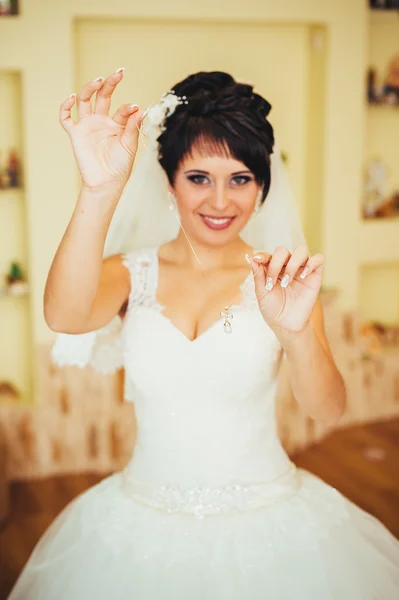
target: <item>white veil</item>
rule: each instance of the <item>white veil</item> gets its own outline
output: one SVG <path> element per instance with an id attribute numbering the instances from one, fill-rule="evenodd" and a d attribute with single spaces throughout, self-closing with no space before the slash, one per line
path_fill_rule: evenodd
<path id="1" fill-rule="evenodd" d="M 140 134 L 142 144 L 130 178 L 125 187 L 112 219 L 107 235 L 103 254 L 104 258 L 112 255 L 150 247 L 156 247 L 177 236 L 180 225 L 179 217 L 176 210 L 171 212 L 167 194 L 167 177 L 158 161 L 158 145 L 156 140 L 160 132 L 164 118 L 170 114 L 181 101 L 170 92 L 163 96 L 160 103 L 150 108 L 144 121 Z M 265 201 L 256 215 L 250 219 L 242 234 L 242 238 L 250 245 L 258 250 L 273 252 L 276 246 L 283 245 L 292 252 L 298 244 L 306 244 L 298 211 L 280 152 L 276 144 L 271 159 L 271 186 Z M 52 362 L 61 366 L 67 364 L 83 367 L 89 364 L 99 372 L 110 373 L 123 366 L 122 320 L 117 315 L 107 326 L 99 330 L 83 334 L 58 334 L 51 353 Z M 125 387 L 125 398 L 128 395 Z"/>

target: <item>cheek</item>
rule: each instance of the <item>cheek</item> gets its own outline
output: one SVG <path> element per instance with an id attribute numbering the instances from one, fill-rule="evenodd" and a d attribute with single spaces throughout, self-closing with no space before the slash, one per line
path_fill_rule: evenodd
<path id="1" fill-rule="evenodd" d="M 250 190 L 248 186 L 246 189 L 243 188 L 232 191 L 231 197 L 234 202 L 239 209 L 241 214 L 243 218 L 248 218 L 253 213 L 255 206 L 256 188 Z"/>
<path id="2" fill-rule="evenodd" d="M 180 185 L 175 187 L 176 194 L 179 199 L 179 207 L 181 213 L 193 211 L 205 201 L 207 197 L 207 193 L 205 187 L 195 186 L 189 182 L 181 182 Z"/>

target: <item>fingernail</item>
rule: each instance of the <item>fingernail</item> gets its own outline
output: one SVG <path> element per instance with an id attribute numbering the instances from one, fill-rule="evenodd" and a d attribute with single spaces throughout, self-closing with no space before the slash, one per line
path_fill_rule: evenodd
<path id="1" fill-rule="evenodd" d="M 101 76 L 96 79 L 91 81 L 93 82 L 97 82 L 101 80 L 104 80 L 104 77 Z"/>
<path id="2" fill-rule="evenodd" d="M 138 105 L 136 104 L 133 104 L 129 105 L 129 108 L 134 109 L 134 108 L 138 108 Z"/>
<path id="3" fill-rule="evenodd" d="M 266 289 L 270 291 L 271 290 L 273 289 L 273 279 L 271 277 L 267 277 L 266 284 Z"/>
<path id="4" fill-rule="evenodd" d="M 68 96 L 68 99 L 73 98 L 71 97 L 76 96 L 76 93 L 72 93 L 72 94 Z"/>
<path id="5" fill-rule="evenodd" d="M 307 267 L 306 266 L 300 276 L 300 278 L 304 279 L 309 272 L 309 268 Z"/>
<path id="6" fill-rule="evenodd" d="M 251 265 L 250 259 L 248 254 L 245 254 L 245 258 L 249 265 Z"/>
<path id="7" fill-rule="evenodd" d="M 281 287 L 286 288 L 288 284 L 290 278 L 288 274 L 285 274 L 281 282 Z"/>
<path id="8" fill-rule="evenodd" d="M 116 73 L 118 73 L 125 70 L 125 68 L 123 67 L 119 68 L 116 70 Z"/>
<path id="9" fill-rule="evenodd" d="M 253 258 L 259 260 L 263 259 L 262 258 L 259 254 L 255 254 Z"/>

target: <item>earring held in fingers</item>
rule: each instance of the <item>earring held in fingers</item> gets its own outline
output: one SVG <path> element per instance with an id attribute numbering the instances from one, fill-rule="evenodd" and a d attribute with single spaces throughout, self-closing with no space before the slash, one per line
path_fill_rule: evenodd
<path id="1" fill-rule="evenodd" d="M 248 254 L 245 254 L 245 258 L 249 265 L 251 265 L 250 259 Z"/>
<path id="2" fill-rule="evenodd" d="M 290 277 L 289 276 L 288 274 L 285 274 L 281 282 L 281 287 L 286 288 L 289 282 Z"/>
<path id="3" fill-rule="evenodd" d="M 267 277 L 266 282 L 266 290 L 271 291 L 273 288 L 273 281 L 272 277 Z"/>

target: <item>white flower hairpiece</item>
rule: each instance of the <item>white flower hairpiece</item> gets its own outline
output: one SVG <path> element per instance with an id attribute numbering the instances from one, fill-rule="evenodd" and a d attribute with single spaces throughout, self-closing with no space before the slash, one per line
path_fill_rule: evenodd
<path id="1" fill-rule="evenodd" d="M 159 103 L 150 107 L 148 111 L 146 119 L 151 126 L 162 128 L 165 119 L 175 112 L 176 108 L 179 104 L 188 103 L 186 96 L 180 97 L 175 94 L 173 89 L 162 95 Z"/>

